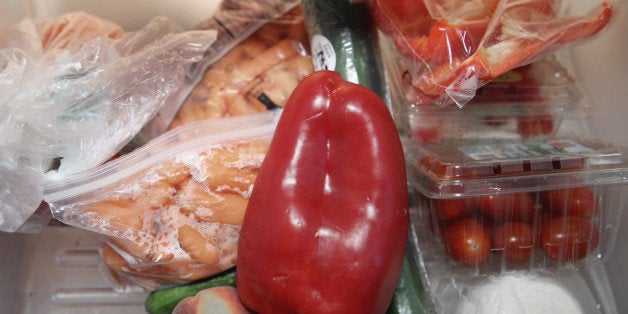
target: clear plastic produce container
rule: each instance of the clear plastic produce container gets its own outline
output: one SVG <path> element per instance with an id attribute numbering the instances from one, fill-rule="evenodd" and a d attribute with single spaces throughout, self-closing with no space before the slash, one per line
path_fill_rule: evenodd
<path id="1" fill-rule="evenodd" d="M 429 105 L 425 106 L 413 105 L 396 112 L 396 121 L 403 133 L 418 142 L 429 143 L 441 139 L 517 139 L 546 138 L 576 130 L 587 134 L 586 120 L 589 116 L 588 109 L 580 108 L 567 111 L 558 107 L 540 106 L 529 106 L 524 104 L 494 105 L 479 105 L 474 107 L 470 104 L 462 108 L 453 107 L 441 108 Z"/>
<path id="2" fill-rule="evenodd" d="M 436 313 L 454 313 L 459 314 L 478 313 L 557 313 L 551 311 L 558 309 L 564 313 L 616 314 L 618 312 L 606 270 L 600 265 L 587 265 L 576 268 L 564 268 L 554 271 L 541 269 L 529 271 L 509 271 L 489 276 L 469 276 L 457 266 L 442 261 L 447 258 L 445 252 L 435 248 L 429 232 L 418 219 L 424 214 L 420 207 L 411 207 L 410 213 L 413 220 L 410 231 L 409 250 L 415 262 L 412 266 L 425 293 L 425 303 Z"/>
<path id="3" fill-rule="evenodd" d="M 579 85 L 575 83 L 571 75 L 553 55 L 527 65 L 512 70 L 493 80 L 477 90 L 476 96 L 461 108 L 454 105 L 444 106 L 435 105 L 415 91 L 408 67 L 402 56 L 391 45 L 390 40 L 384 37 L 381 42 L 387 79 L 389 82 L 393 115 L 400 131 L 418 142 L 427 143 L 442 139 L 460 139 L 501 138 L 524 139 L 556 136 L 567 131 L 588 132 L 586 121 L 590 115 L 588 101 Z"/>
<path id="4" fill-rule="evenodd" d="M 551 270 L 601 264 L 608 256 L 613 247 L 628 188 L 627 161 L 624 148 L 588 139 L 568 137 L 542 140 L 443 141 L 432 144 L 418 144 L 409 140 L 404 141 L 410 186 L 417 198 L 417 206 L 421 214 L 415 217 L 415 224 L 429 233 L 428 238 L 435 249 L 441 250 L 446 261 L 467 276 L 495 274 L 511 271 Z"/>

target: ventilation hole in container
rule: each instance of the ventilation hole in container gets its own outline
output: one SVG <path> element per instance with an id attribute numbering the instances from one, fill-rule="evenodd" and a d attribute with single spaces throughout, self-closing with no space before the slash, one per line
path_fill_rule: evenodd
<path id="1" fill-rule="evenodd" d="M 530 160 L 524 160 L 522 164 L 523 172 L 531 172 L 532 170 L 532 165 Z"/>

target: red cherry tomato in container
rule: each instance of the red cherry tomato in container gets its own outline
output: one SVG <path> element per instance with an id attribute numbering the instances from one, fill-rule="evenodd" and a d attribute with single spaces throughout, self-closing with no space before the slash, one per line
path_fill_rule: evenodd
<path id="1" fill-rule="evenodd" d="M 477 205 L 480 211 L 496 222 L 500 222 L 510 220 L 529 222 L 533 219 L 535 208 L 535 200 L 527 193 L 514 193 L 510 194 L 495 194 L 481 197 L 477 199 Z"/>
<path id="2" fill-rule="evenodd" d="M 459 199 L 434 199 L 434 207 L 437 218 L 441 220 L 444 220 L 462 217 L 469 215 L 473 211 L 474 207 L 474 201 L 471 199 Z"/>
<path id="3" fill-rule="evenodd" d="M 550 258 L 563 262 L 575 262 L 583 259 L 598 246 L 599 238 L 599 231 L 590 220 L 577 216 L 562 216 L 553 219 L 549 224 L 542 229 L 541 236 L 541 244 L 544 251 Z"/>
<path id="4" fill-rule="evenodd" d="M 554 126 L 553 117 L 548 114 L 546 115 L 542 115 L 520 116 L 517 117 L 517 132 L 525 138 L 538 136 L 551 134 L 554 130 Z"/>
<path id="5" fill-rule="evenodd" d="M 582 188 L 563 189 L 546 191 L 542 193 L 543 199 L 546 206 L 553 212 L 557 214 L 568 215 L 574 215 L 589 218 L 593 217 L 596 213 L 597 204 L 595 200 L 595 196 L 592 190 L 586 187 L 580 187 Z"/>
<path id="6" fill-rule="evenodd" d="M 472 219 L 459 219 L 447 227 L 446 240 L 447 248 L 451 256 L 455 261 L 468 266 L 475 266 L 481 263 L 487 259 L 490 253 L 490 239 L 488 234 L 480 223 Z"/>
<path id="7" fill-rule="evenodd" d="M 508 261 L 516 263 L 528 261 L 530 258 L 532 250 L 534 246 L 534 239 L 532 227 L 527 223 L 515 221 L 511 221 L 503 224 L 495 229 L 493 233 L 493 248 L 498 250 L 503 253 L 505 257 Z"/>

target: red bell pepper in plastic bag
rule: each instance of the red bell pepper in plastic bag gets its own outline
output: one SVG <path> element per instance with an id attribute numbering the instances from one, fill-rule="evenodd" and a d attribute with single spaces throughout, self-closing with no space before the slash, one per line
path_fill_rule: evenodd
<path id="1" fill-rule="evenodd" d="M 339 74 L 329 71 L 318 71 L 304 79 L 289 98 L 254 186 L 241 230 L 238 249 L 237 285 L 240 298 L 246 306 L 259 313 L 384 313 L 391 299 L 400 273 L 407 238 L 408 218 L 407 186 L 403 152 L 395 125 L 384 103 L 375 93 L 363 86 L 345 81 Z"/>

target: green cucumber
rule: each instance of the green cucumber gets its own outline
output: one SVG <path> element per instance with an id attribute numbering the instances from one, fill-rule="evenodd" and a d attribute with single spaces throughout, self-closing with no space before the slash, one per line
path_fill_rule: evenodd
<path id="1" fill-rule="evenodd" d="M 428 298 L 425 290 L 420 280 L 420 274 L 414 257 L 410 248 L 409 242 L 402 268 L 400 279 L 398 283 L 390 305 L 386 314 L 416 314 L 435 313 L 435 310 Z"/>
<path id="2" fill-rule="evenodd" d="M 208 278 L 195 281 L 185 284 L 159 289 L 152 292 L 148 297 L 145 303 L 145 307 L 148 313 L 155 314 L 170 314 L 180 301 L 187 297 L 193 296 L 200 291 L 209 288 L 219 286 L 236 286 L 236 272 L 235 268 L 232 268 L 223 272 Z"/>
<path id="3" fill-rule="evenodd" d="M 382 63 L 378 47 L 377 32 L 371 20 L 370 10 L 365 2 L 359 3 L 352 3 L 348 0 L 302 0 L 301 3 L 308 33 L 311 42 L 310 47 L 315 70 L 320 70 L 324 69 L 336 71 L 348 81 L 366 86 L 378 94 L 385 102 L 388 98 L 382 75 Z"/>

